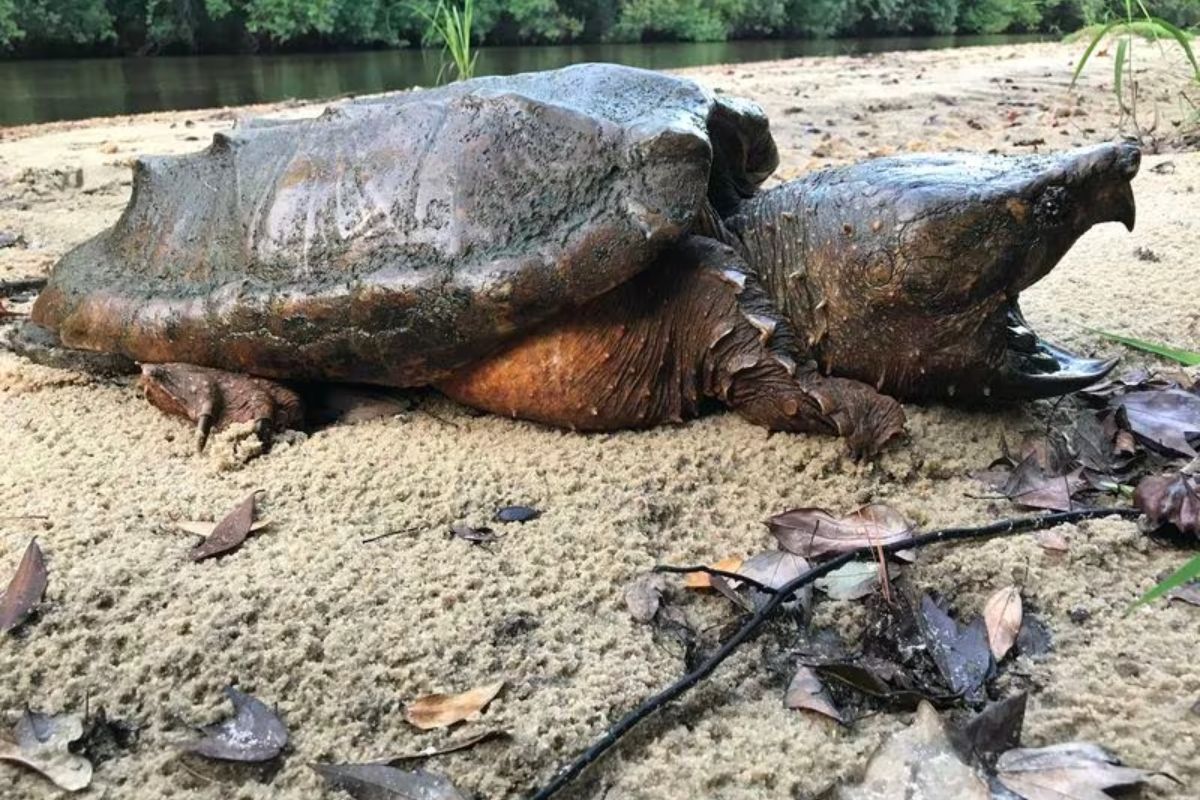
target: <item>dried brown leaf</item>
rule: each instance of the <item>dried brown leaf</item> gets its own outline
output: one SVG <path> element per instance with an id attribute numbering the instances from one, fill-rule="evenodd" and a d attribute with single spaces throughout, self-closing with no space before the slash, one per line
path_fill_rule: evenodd
<path id="1" fill-rule="evenodd" d="M 1033 454 L 1022 460 L 1012 471 L 994 470 L 976 473 L 975 477 L 1015 503 L 1025 507 L 1061 511 L 1073 510 L 1077 506 L 1071 498 L 1087 484 L 1082 478 L 1082 469 L 1077 469 L 1067 474 L 1049 474 L 1038 462 Z"/>
<path id="2" fill-rule="evenodd" d="M 713 589 L 712 577 L 708 573 L 700 572 L 694 572 L 686 574 L 683 584 L 686 588 L 695 589 Z M 709 565 L 712 568 L 728 572 L 738 572 L 745 560 L 739 556 L 729 556 Z"/>
<path id="3" fill-rule="evenodd" d="M 35 539 L 31 539 L 13 577 L 0 600 L 0 633 L 5 633 L 14 629 L 24 621 L 30 612 L 42 599 L 48 584 L 48 575 L 43 554 Z"/>
<path id="4" fill-rule="evenodd" d="M 768 527 L 784 549 L 806 558 L 820 558 L 825 555 L 838 554 L 868 545 L 877 546 L 908 539 L 914 527 L 905 517 L 892 507 L 882 504 L 872 504 L 860 508 L 841 518 L 835 517 L 823 509 L 813 508 L 794 509 L 772 517 L 767 522 Z"/>
<path id="5" fill-rule="evenodd" d="M 449 530 L 450 538 L 457 538 L 475 544 L 490 544 L 499 540 L 501 536 L 497 534 L 488 526 L 474 527 L 465 522 L 460 521 L 451 524 Z"/>
<path id="6" fill-rule="evenodd" d="M 814 581 L 815 588 L 823 592 L 833 600 L 858 600 L 873 594 L 882 583 L 882 574 L 879 562 L 869 561 L 852 561 Z M 888 580 L 899 577 L 899 567 L 889 563 L 887 569 Z"/>
<path id="7" fill-rule="evenodd" d="M 1015 643 L 1020 629 L 1023 615 L 1022 602 L 1019 590 L 1014 586 L 1009 586 L 994 593 L 985 603 L 983 615 L 988 637 L 988 644 L 993 656 L 997 662 L 1003 659 Z"/>
<path id="8" fill-rule="evenodd" d="M 343 790 L 356 800 L 466 800 L 445 776 L 419 769 L 409 771 L 390 766 L 377 764 L 317 764 L 312 767 L 323 777 L 330 786 Z"/>
<path id="9" fill-rule="evenodd" d="M 1010 750 L 1001 755 L 996 766 L 998 780 L 1009 790 L 1028 800 L 1107 800 L 1106 789 L 1135 786 L 1145 781 L 1149 774 L 1142 770 L 1121 766 L 1116 758 L 1099 746 L 1084 742 L 1070 742 L 1039 748 Z"/>
<path id="10" fill-rule="evenodd" d="M 662 594 L 666 587 L 666 579 L 660 574 L 648 572 L 635 577 L 624 589 L 624 598 L 626 606 L 632 618 L 638 623 L 648 623 L 653 620 L 658 611 L 661 604 Z"/>
<path id="11" fill-rule="evenodd" d="M 1178 388 L 1169 388 L 1159 390 L 1132 392 L 1121 397 L 1113 404 L 1123 410 L 1131 431 L 1144 440 L 1164 450 L 1193 458 L 1199 455 L 1188 440 L 1200 433 L 1200 396 Z"/>
<path id="12" fill-rule="evenodd" d="M 811 568 L 807 559 L 783 550 L 770 550 L 761 552 L 745 560 L 738 573 L 771 590 L 778 590 Z M 751 603 L 754 608 L 760 607 L 769 600 L 769 594 L 752 587 L 748 591 Z M 795 595 L 804 609 L 812 606 L 812 586 L 805 586 Z"/>
<path id="13" fill-rule="evenodd" d="M 921 598 L 919 620 L 926 645 L 939 671 L 952 691 L 963 696 L 969 703 L 982 700 L 984 683 L 991 669 L 991 654 L 988 644 L 987 632 L 982 619 L 977 619 L 965 628 L 961 627 L 927 595 Z"/>
<path id="14" fill-rule="evenodd" d="M 1034 535 L 1034 539 L 1037 544 L 1045 550 L 1057 552 L 1067 552 L 1070 548 L 1069 540 L 1060 532 L 1053 530 L 1037 531 Z"/>
<path id="15" fill-rule="evenodd" d="M 208 537 L 192 549 L 189 554 L 192 561 L 198 561 L 228 553 L 241 545 L 249 534 L 254 521 L 255 505 L 255 493 L 251 493 L 219 522 Z"/>
<path id="16" fill-rule="evenodd" d="M 1195 606 L 1200 606 L 1200 582 L 1196 581 L 1192 581 L 1166 593 L 1165 597 L 1170 601 L 1178 601 Z"/>
<path id="17" fill-rule="evenodd" d="M 497 521 L 506 523 L 513 522 L 522 523 L 536 519 L 541 516 L 542 512 L 535 508 L 529 506 L 517 505 L 502 507 L 496 512 L 495 517 Z"/>
<path id="18" fill-rule="evenodd" d="M 93 767 L 87 759 L 70 752 L 69 745 L 83 735 L 83 719 L 75 714 L 47 715 L 26 710 L 12 730 L 12 741 L 0 736 L 0 758 L 22 764 L 40 773 L 62 789 L 73 792 L 86 788 L 91 782 Z"/>
<path id="19" fill-rule="evenodd" d="M 1146 477 L 1139 482 L 1134 493 L 1133 504 L 1144 513 L 1149 521 L 1155 525 L 1171 524 L 1182 533 L 1200 536 L 1200 485 L 1194 477 L 1180 473 Z"/>
<path id="20" fill-rule="evenodd" d="M 204 737 L 179 745 L 184 751 L 219 760 L 241 762 L 258 762 L 270 760 L 278 756 L 289 741 L 287 728 L 275 712 L 259 700 L 232 687 L 227 687 L 224 692 L 234 706 L 234 716 L 223 721 L 199 728 Z"/>
<path id="21" fill-rule="evenodd" d="M 812 711 L 844 724 L 844 720 L 834 703 L 828 691 L 812 668 L 802 665 L 797 668 L 786 690 L 784 701 L 785 707 L 791 709 L 800 709 Z"/>
<path id="22" fill-rule="evenodd" d="M 175 527 L 182 532 L 204 538 L 210 537 L 216 529 L 218 523 L 213 521 L 197 520 L 179 520 L 174 523 Z M 249 533 L 257 533 L 270 525 L 270 520 L 260 519 L 253 522 L 249 529 Z"/>
<path id="23" fill-rule="evenodd" d="M 409 704 L 404 711 L 405 719 L 411 724 L 419 729 L 426 730 L 448 726 L 464 720 L 472 715 L 481 711 L 498 695 L 506 682 L 502 680 L 487 685 L 481 686 L 459 694 L 434 694 L 421 697 Z"/>

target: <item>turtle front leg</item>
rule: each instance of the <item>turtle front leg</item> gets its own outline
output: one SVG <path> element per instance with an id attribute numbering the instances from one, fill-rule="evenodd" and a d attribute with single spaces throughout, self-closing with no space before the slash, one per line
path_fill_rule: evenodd
<path id="1" fill-rule="evenodd" d="M 859 381 L 821 375 L 813 361 L 797 358 L 803 352 L 788 324 L 742 259 L 731 248 L 695 236 L 683 245 L 683 254 L 696 262 L 696 272 L 686 293 L 679 323 L 699 345 L 707 342 L 701 361 L 706 393 L 720 400 L 748 420 L 771 430 L 819 432 L 845 437 L 854 456 L 873 455 L 904 430 L 905 417 L 900 403 Z"/>
<path id="2" fill-rule="evenodd" d="M 298 394 L 285 386 L 266 379 L 181 363 L 143 364 L 140 384 L 148 400 L 162 411 L 191 420 L 196 426 L 197 449 L 202 451 L 212 430 L 220 430 L 234 423 L 252 422 L 259 437 L 265 443 L 269 443 L 271 432 L 302 426 L 305 408 Z"/>
<path id="3" fill-rule="evenodd" d="M 873 453 L 903 430 L 904 414 L 896 401 L 857 381 L 820 376 L 814 365 L 798 362 L 799 349 L 783 317 L 775 311 L 743 260 L 729 247 L 704 237 L 692 237 L 668 250 L 651 269 L 586 305 L 545 323 L 495 355 L 458 372 L 437 387 L 457 401 L 489 411 L 580 430 L 610 430 L 651 426 L 697 415 L 703 397 L 718 399 L 752 422 L 774 430 L 817 432 L 845 436 L 854 453 Z"/>

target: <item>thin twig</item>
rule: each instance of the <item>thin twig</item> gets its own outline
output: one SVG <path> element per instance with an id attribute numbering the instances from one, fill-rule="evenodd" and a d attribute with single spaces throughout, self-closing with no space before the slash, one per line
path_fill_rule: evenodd
<path id="1" fill-rule="evenodd" d="M 366 544 L 393 536 L 416 532 L 422 529 L 420 526 L 413 527 L 386 532 L 375 536 L 360 540 L 360 544 Z"/>
<path id="2" fill-rule="evenodd" d="M 653 568 L 652 572 L 659 573 L 678 574 L 701 573 L 745 583 L 764 593 L 774 594 L 776 590 L 754 579 L 741 574 L 704 565 L 675 566 L 669 565 L 660 565 Z"/>
<path id="3" fill-rule="evenodd" d="M 743 626 L 701 665 L 660 692 L 649 698 L 611 727 L 593 744 L 563 769 L 545 786 L 532 795 L 531 800 L 548 800 L 616 744 L 630 730 L 641 721 L 686 692 L 706 678 L 743 643 L 754 635 L 770 616 L 798 590 L 860 556 L 873 554 L 877 548 L 867 545 L 844 553 L 805 572 L 778 589 Z M 927 545 L 951 541 L 982 538 L 1048 529 L 1057 525 L 1110 516 L 1133 519 L 1141 514 L 1135 509 L 1091 509 L 1004 520 L 984 526 L 942 529 L 884 545 L 878 549 L 886 553 L 919 548 Z"/>

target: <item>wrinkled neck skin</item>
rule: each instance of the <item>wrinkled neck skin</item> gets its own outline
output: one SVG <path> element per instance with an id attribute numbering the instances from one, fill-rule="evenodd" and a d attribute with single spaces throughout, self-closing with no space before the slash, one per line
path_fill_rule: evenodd
<path id="1" fill-rule="evenodd" d="M 822 171 L 782 185 L 747 200 L 723 220 L 780 312 L 790 321 L 802 349 L 796 361 L 812 359 L 823 373 L 857 379 L 900 399 L 1053 396 L 1093 382 L 1110 364 L 1082 359 L 1041 340 L 1026 327 L 1017 302 L 1019 292 L 1048 273 L 1082 233 L 1099 221 L 1117 220 L 1133 227 L 1133 202 L 1129 182 L 1137 170 L 1137 149 L 1124 144 L 1102 146 L 1051 156 L 1014 157 L 955 155 L 886 159 Z"/>
<path id="2" fill-rule="evenodd" d="M 1002 284 L 972 286 L 970 303 L 939 303 L 935 292 L 923 308 L 914 308 L 914 292 L 904 284 L 920 281 L 919 264 L 910 264 L 902 246 L 910 227 L 884 214 L 870 215 L 829 195 L 821 175 L 784 184 L 744 204 L 726 224 L 738 238 L 744 253 L 781 313 L 789 320 L 804 351 L 797 360 L 811 359 L 822 373 L 861 380 L 894 397 L 916 400 L 944 393 L 933 382 L 948 379 L 947 394 L 957 394 L 956 382 L 986 384 L 986 374 L 1000 368 L 1006 347 L 1003 332 L 1007 305 Z M 956 260 L 954 253 L 932 255 L 949 263 Z"/>

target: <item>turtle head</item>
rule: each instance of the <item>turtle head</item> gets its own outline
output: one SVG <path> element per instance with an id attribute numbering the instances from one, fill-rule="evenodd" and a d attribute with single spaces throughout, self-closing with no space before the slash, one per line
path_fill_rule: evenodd
<path id="1" fill-rule="evenodd" d="M 824 371 L 863 380 L 894 396 L 912 398 L 993 396 L 1024 398 L 1055 396 L 1087 386 L 1104 376 L 1116 362 L 1082 358 L 1039 338 L 1024 320 L 1018 295 L 1052 270 L 1077 239 L 1095 224 L 1116 220 L 1132 230 L 1135 211 L 1130 182 L 1138 170 L 1140 151 L 1131 144 L 1109 144 L 1052 155 L 1017 157 L 958 154 L 888 158 L 830 171 L 805 179 L 792 197 L 791 225 L 800 226 L 802 267 L 781 281 L 794 322 Z"/>

